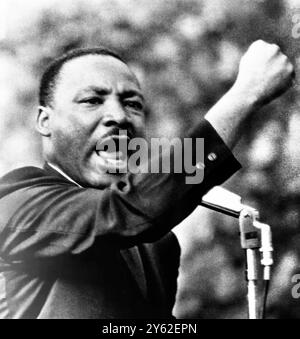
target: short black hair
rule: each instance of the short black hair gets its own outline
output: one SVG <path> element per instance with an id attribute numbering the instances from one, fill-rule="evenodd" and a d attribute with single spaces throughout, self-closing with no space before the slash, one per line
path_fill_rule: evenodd
<path id="1" fill-rule="evenodd" d="M 80 48 L 71 50 L 56 58 L 50 63 L 44 72 L 41 79 L 39 93 L 39 102 L 40 106 L 46 107 L 51 105 L 56 84 L 61 70 L 64 65 L 68 62 L 74 59 L 84 56 L 90 55 L 111 56 L 125 63 L 126 63 L 116 52 L 103 46 L 99 47 L 89 48 Z"/>

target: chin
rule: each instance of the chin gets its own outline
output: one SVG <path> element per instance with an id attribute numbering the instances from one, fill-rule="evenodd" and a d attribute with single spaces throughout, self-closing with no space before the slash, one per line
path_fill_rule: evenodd
<path id="1" fill-rule="evenodd" d="M 86 186 L 99 189 L 103 189 L 109 187 L 114 184 L 118 183 L 126 174 L 113 174 L 104 173 L 100 174 L 91 176 L 86 180 L 87 184 Z"/>

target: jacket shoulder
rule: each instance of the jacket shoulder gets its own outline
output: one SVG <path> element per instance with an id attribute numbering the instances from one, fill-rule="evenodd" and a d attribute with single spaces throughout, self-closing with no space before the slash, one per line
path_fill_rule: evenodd
<path id="1" fill-rule="evenodd" d="M 169 232 L 162 238 L 154 244 L 154 246 L 155 250 L 159 252 L 163 257 L 170 257 L 171 252 L 172 253 L 174 259 L 174 257 L 179 258 L 181 253 L 181 249 L 179 243 L 179 242 L 176 236 L 173 232 Z"/>
<path id="2" fill-rule="evenodd" d="M 0 198 L 13 192 L 24 188 L 36 185 L 45 185 L 59 183 L 63 183 L 67 182 L 63 179 L 50 173 L 44 169 L 36 167 L 25 167 L 16 169 L 6 174 L 0 178 Z"/>
<path id="3" fill-rule="evenodd" d="M 45 170 L 41 168 L 30 166 L 32 167 L 27 167 L 19 168 L 9 172 L 0 178 L 0 184 L 7 183 L 31 179 L 34 178 L 42 177 L 47 175 Z"/>

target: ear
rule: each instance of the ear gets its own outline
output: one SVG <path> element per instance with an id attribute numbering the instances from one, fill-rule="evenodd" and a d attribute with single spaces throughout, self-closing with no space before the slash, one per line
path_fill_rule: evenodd
<path id="1" fill-rule="evenodd" d="M 51 136 L 50 121 L 51 113 L 52 115 L 53 111 L 51 108 L 47 107 L 39 106 L 39 109 L 36 121 L 36 129 L 38 132 L 40 134 L 45 137 L 49 137 Z"/>

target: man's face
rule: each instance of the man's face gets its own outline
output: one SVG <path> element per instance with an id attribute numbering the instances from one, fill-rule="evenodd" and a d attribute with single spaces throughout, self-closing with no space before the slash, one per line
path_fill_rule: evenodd
<path id="1" fill-rule="evenodd" d="M 50 117 L 52 153 L 49 159 L 74 180 L 83 186 L 96 187 L 106 187 L 120 179 L 121 174 L 112 174 L 108 172 L 116 173 L 127 164 L 127 160 L 117 148 L 115 152 L 97 152 L 100 143 L 111 139 L 118 143 L 124 137 L 119 137 L 119 131 L 126 131 L 128 136 L 127 142 L 134 137 L 143 137 L 145 127 L 144 102 L 138 82 L 133 74 L 126 65 L 117 59 L 110 56 L 88 55 L 71 60 L 63 66 L 56 87 L 53 100 L 53 113 Z"/>

